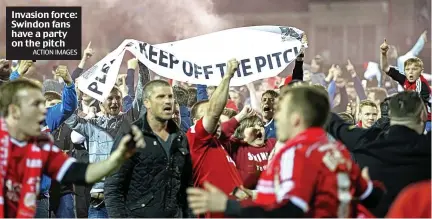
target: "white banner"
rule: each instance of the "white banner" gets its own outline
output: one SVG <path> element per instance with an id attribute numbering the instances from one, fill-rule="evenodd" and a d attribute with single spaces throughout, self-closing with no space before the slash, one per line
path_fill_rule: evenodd
<path id="1" fill-rule="evenodd" d="M 155 45 L 131 39 L 124 40 L 120 46 L 97 63 L 82 75 L 79 80 L 78 89 L 100 101 L 105 101 L 115 83 L 124 54 L 127 49 L 141 62 L 154 72 L 163 77 L 178 81 L 211 86 L 218 86 L 226 69 L 226 62 L 232 58 L 236 58 L 240 63 L 237 73 L 231 81 L 230 86 L 241 86 L 254 81 L 275 76 L 284 70 L 297 56 L 302 46 L 302 41 L 303 31 L 292 27 L 268 26 L 256 26 L 230 29 L 179 41 Z"/>

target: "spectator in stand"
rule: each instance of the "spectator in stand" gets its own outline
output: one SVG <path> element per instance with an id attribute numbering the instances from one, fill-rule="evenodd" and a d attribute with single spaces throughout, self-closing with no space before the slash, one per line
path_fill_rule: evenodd
<path id="1" fill-rule="evenodd" d="M 365 100 L 360 102 L 359 109 L 359 120 L 357 124 L 358 127 L 367 129 L 368 128 L 372 127 L 377 120 L 378 118 L 378 109 L 377 105 L 373 102 L 369 100 Z"/>
<path id="2" fill-rule="evenodd" d="M 190 217 L 186 200 L 186 188 L 192 184 L 192 167 L 187 138 L 172 118 L 174 107 L 174 98 L 173 91 L 169 83 L 163 80 L 154 80 L 145 84 L 143 99 L 147 114 L 137 120 L 134 124 L 142 130 L 145 136 L 145 140 L 148 147 L 139 151 L 117 171 L 105 180 L 105 198 L 109 216 L 113 218 L 120 217 L 161 217 L 174 218 Z M 119 130 L 120 136 L 128 133 L 130 129 L 128 123 L 124 123 Z"/>
<path id="3" fill-rule="evenodd" d="M 403 88 L 405 90 L 415 91 L 419 93 L 423 100 L 427 108 L 428 112 L 428 121 L 426 124 L 426 131 L 431 131 L 431 116 L 430 112 L 431 108 L 430 98 L 431 94 L 431 90 L 427 81 L 421 74 L 424 69 L 422 60 L 418 58 L 411 58 L 407 59 L 404 63 L 403 69 L 405 74 L 401 74 L 398 70 L 394 68 L 389 66 L 387 54 L 389 47 L 385 39 L 384 42 L 380 47 L 381 50 L 380 63 L 381 70 L 388 74 L 391 78 L 399 83 Z"/>
<path id="4" fill-rule="evenodd" d="M 348 149 L 352 154 L 358 164 L 362 167 L 369 167 L 370 171 L 370 175 L 372 179 L 381 181 L 388 190 L 377 207 L 371 210 L 374 215 L 378 217 L 384 217 L 395 198 L 404 187 L 411 183 L 429 179 L 431 178 L 431 131 L 424 135 L 424 127 L 427 120 L 427 113 L 423 101 L 417 92 L 411 91 L 406 91 L 397 94 L 389 99 L 389 109 L 390 127 L 386 129 L 378 127 L 374 127 L 367 129 L 358 128 L 346 123 L 335 114 L 332 115 L 328 128 L 329 133 L 333 135 L 337 141 L 338 140 L 345 144 Z"/>

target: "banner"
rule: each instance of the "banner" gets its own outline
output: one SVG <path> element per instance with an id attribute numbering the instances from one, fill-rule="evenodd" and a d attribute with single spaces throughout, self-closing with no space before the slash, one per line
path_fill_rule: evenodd
<path id="1" fill-rule="evenodd" d="M 236 74 L 231 81 L 230 86 L 242 86 L 257 80 L 276 76 L 286 68 L 298 55 L 302 46 L 307 47 L 302 42 L 303 31 L 292 27 L 268 26 L 255 26 L 230 29 L 174 42 L 152 45 L 148 43 L 131 39 L 126 40 L 116 49 L 101 60 L 88 70 L 80 77 L 78 87 L 81 91 L 100 101 L 105 101 L 115 83 L 124 54 L 126 50 L 132 53 L 141 62 L 154 72 L 160 76 L 178 81 L 196 84 L 202 84 L 210 86 L 218 86 L 226 70 L 226 63 L 229 59 L 236 58 L 240 64 Z"/>

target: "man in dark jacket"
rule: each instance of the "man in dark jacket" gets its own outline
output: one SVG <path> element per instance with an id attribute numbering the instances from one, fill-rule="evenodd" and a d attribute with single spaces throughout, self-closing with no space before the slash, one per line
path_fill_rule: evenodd
<path id="1" fill-rule="evenodd" d="M 379 127 L 372 127 L 368 129 L 357 128 L 345 123 L 337 115 L 333 114 L 327 131 L 336 138 L 344 143 L 353 155 L 358 163 L 361 167 L 368 167 L 371 179 L 381 181 L 387 189 L 387 191 L 380 203 L 376 208 L 370 210 L 378 217 L 384 217 L 386 214 L 391 204 L 402 189 L 409 184 L 431 178 L 431 132 L 423 134 L 426 120 L 427 122 L 427 112 L 423 102 L 418 93 L 411 91 L 406 91 L 397 94 L 390 99 L 389 104 L 389 109 L 390 127 L 384 130 Z"/>
<path id="2" fill-rule="evenodd" d="M 136 154 L 115 173 L 106 179 L 104 190 L 105 201 L 109 217 L 115 218 L 134 217 L 190 217 L 186 199 L 186 188 L 192 184 L 192 167 L 188 147 L 188 142 L 186 136 L 172 119 L 174 104 L 173 90 L 167 81 L 155 80 L 145 84 L 143 100 L 147 113 L 135 122 L 145 136 L 146 148 L 138 150 Z M 117 136 L 122 136 L 128 133 L 130 125 L 124 122 Z M 113 151 L 117 144 L 118 139 L 114 142 Z"/>

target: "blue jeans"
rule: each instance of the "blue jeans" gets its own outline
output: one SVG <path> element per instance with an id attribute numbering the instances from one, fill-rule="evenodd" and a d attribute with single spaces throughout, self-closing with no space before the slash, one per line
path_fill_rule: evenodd
<path id="1" fill-rule="evenodd" d="M 88 212 L 88 218 L 109 218 L 108 215 L 106 207 L 95 208 L 92 206 L 90 206 Z"/>
<path id="2" fill-rule="evenodd" d="M 74 203 L 73 194 L 71 193 L 67 194 L 66 194 L 60 197 L 60 200 L 59 205 L 55 213 L 56 218 L 75 218 L 75 207 Z"/>
<path id="3" fill-rule="evenodd" d="M 36 213 L 35 218 L 49 218 L 49 198 L 45 198 L 37 200 L 36 201 Z"/>

